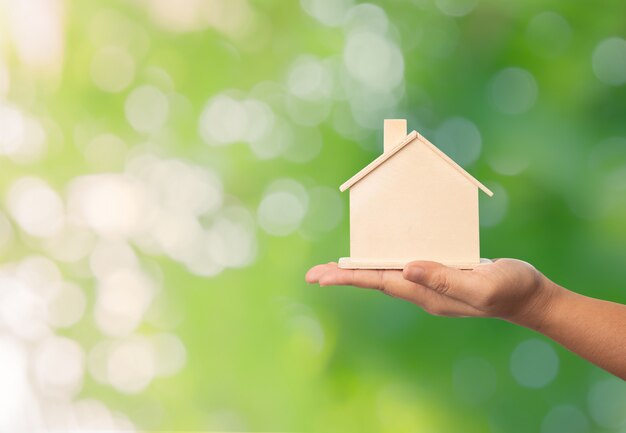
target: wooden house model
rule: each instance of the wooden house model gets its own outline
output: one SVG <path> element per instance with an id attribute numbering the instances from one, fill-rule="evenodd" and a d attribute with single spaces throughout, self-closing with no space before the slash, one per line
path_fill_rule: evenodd
<path id="1" fill-rule="evenodd" d="M 409 262 L 416 260 L 436 261 L 459 269 L 471 269 L 480 263 L 478 194 L 480 189 L 490 197 L 492 192 L 416 131 L 407 134 L 406 120 L 394 119 L 384 121 L 384 153 L 340 186 L 341 191 L 349 190 L 350 206 L 350 257 L 339 259 L 339 267 L 350 269 L 401 269 Z"/>

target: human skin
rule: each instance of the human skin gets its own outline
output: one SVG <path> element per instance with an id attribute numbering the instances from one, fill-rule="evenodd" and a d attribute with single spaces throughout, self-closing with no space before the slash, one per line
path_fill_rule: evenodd
<path id="1" fill-rule="evenodd" d="M 455 317 L 494 317 L 532 329 L 547 336 L 582 357 L 626 381 L 626 305 L 584 296 L 563 288 L 550 280 L 528 263 L 514 259 L 497 259 L 490 263 L 481 264 L 471 271 L 454 269 L 435 262 L 419 261 L 410 263 L 402 270 L 356 270 L 340 269 L 335 262 L 316 266 L 307 271 L 306 278 L 307 283 L 317 283 L 321 286 L 346 285 L 379 290 L 388 295 L 414 303 L 432 315 Z"/>

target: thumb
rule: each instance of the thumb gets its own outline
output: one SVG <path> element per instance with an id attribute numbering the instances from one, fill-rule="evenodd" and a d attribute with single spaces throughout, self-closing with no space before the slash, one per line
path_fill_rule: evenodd
<path id="1" fill-rule="evenodd" d="M 442 295 L 448 296 L 464 302 L 469 302 L 475 294 L 478 285 L 477 276 L 470 271 L 464 271 L 448 267 L 440 263 L 428 261 L 415 261 L 406 265 L 403 271 L 403 277 L 410 281 L 427 287 Z"/>

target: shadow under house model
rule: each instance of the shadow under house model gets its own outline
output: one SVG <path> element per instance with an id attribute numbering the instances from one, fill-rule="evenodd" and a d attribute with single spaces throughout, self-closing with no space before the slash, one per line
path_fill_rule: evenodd
<path id="1" fill-rule="evenodd" d="M 407 135 L 406 120 L 393 120 L 384 121 L 384 153 L 339 187 L 341 191 L 350 190 L 350 257 L 339 259 L 339 267 L 349 269 L 401 269 L 409 262 L 416 260 L 430 260 L 461 269 L 471 269 L 480 263 L 478 189 L 492 197 L 492 192 L 426 139 L 415 131 Z"/>

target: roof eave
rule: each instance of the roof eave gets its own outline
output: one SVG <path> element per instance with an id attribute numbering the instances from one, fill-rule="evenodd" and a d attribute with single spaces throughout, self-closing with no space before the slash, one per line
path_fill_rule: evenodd
<path id="1" fill-rule="evenodd" d="M 355 184 L 364 178 L 372 171 L 389 159 L 407 145 L 416 139 L 428 147 L 468 180 L 490 197 L 494 196 L 493 192 L 466 171 L 447 155 L 424 137 L 415 131 L 411 131 L 405 139 L 390 151 L 382 154 L 340 186 L 340 191 L 343 192 L 350 188 Z"/>

